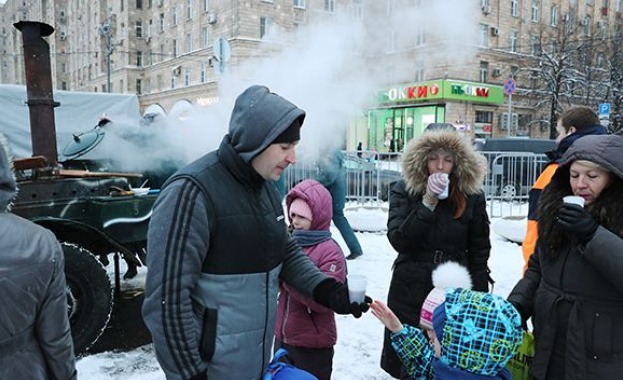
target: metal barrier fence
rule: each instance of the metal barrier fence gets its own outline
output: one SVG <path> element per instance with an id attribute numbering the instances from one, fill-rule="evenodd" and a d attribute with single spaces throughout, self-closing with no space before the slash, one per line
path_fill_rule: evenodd
<path id="1" fill-rule="evenodd" d="M 548 161 L 545 155 L 526 152 L 481 152 L 487 159 L 487 171 L 484 183 L 484 188 L 489 208 L 489 217 L 497 217 L 519 215 L 525 215 L 528 198 L 528 192 Z M 383 203 L 388 201 L 392 184 L 401 178 L 402 166 L 402 153 L 381 153 L 374 151 L 343 151 L 345 159 L 344 164 L 347 176 L 347 201 L 373 206 L 379 206 Z M 317 178 L 319 170 L 315 162 L 299 162 L 288 167 L 284 173 L 287 190 L 302 180 L 308 178 Z"/>
<path id="2" fill-rule="evenodd" d="M 488 201 L 490 217 L 498 217 L 520 215 L 527 215 L 526 206 L 530 189 L 549 160 L 544 154 L 538 154 L 527 152 L 481 152 L 487 159 L 488 163 L 484 186 L 485 193 Z"/>
<path id="3" fill-rule="evenodd" d="M 374 151 L 342 151 L 344 155 L 344 165 L 346 172 L 346 201 L 375 206 L 388 201 L 391 185 L 400 178 L 401 153 L 381 153 Z M 319 171 L 317 164 L 313 162 L 300 161 L 288 167 L 284 173 L 286 188 L 288 190 L 297 183 L 304 179 L 318 177 Z"/>

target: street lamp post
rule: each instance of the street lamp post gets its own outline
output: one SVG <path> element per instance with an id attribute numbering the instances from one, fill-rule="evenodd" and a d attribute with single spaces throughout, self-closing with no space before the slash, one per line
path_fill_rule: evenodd
<path id="1" fill-rule="evenodd" d="M 113 52 L 112 39 L 112 34 L 110 22 L 110 16 L 100 25 L 99 30 L 99 34 L 106 37 L 106 54 L 107 76 L 107 92 L 110 93 L 111 91 L 111 56 Z"/>

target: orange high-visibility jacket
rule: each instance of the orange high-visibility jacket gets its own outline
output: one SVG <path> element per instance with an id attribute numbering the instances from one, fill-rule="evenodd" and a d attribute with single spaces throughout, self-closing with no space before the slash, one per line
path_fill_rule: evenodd
<path id="1" fill-rule="evenodd" d="M 524 260 L 524 272 L 527 268 L 529 259 L 536 247 L 536 243 L 538 238 L 538 221 L 537 208 L 541 193 L 545 186 L 550 183 L 552 177 L 559 166 L 559 163 L 552 163 L 547 166 L 540 175 L 529 192 L 529 197 L 527 231 L 522 244 L 522 248 Z"/>

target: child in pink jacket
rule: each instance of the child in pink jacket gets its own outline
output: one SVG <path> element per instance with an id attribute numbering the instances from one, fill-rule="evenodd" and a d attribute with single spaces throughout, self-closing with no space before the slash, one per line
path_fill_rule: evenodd
<path id="1" fill-rule="evenodd" d="M 286 285 L 282 285 L 278 300 L 275 334 L 275 351 L 281 348 L 285 348 L 292 364 L 313 374 L 321 380 L 330 380 L 332 371 L 332 363 L 337 336 L 335 319 L 333 311 L 316 303 L 310 298 L 305 297 Z M 346 263 L 344 254 L 337 242 L 331 238 L 330 226 L 332 217 L 332 199 L 328 190 L 315 180 L 308 179 L 301 182 L 291 189 L 286 196 L 286 204 L 293 237 L 320 270 L 344 284 L 346 278 Z"/>

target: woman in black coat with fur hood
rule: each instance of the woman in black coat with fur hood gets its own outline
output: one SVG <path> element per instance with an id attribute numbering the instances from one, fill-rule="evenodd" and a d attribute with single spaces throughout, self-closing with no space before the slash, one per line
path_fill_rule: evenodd
<path id="1" fill-rule="evenodd" d="M 490 254 L 489 225 L 484 194 L 482 190 L 485 169 L 484 158 L 472 146 L 470 141 L 453 130 L 444 129 L 429 131 L 409 143 L 403 156 L 403 178 L 392 187 L 390 195 L 387 237 L 398 255 L 394 263 L 387 304 L 402 322 L 414 326 L 418 326 L 422 304 L 433 287 L 432 272 L 441 262 L 456 261 L 469 269 L 474 290 L 487 291 L 489 280 L 487 262 Z M 408 378 L 399 359 L 390 344 L 389 331 L 386 329 L 381 367 L 394 378 Z M 447 184 L 446 173 L 449 179 L 449 189 L 447 198 L 442 195 Z"/>
<path id="2" fill-rule="evenodd" d="M 620 379 L 623 375 L 623 137 L 611 135 L 585 136 L 573 144 L 563 157 L 561 165 L 542 194 L 538 209 L 540 219 L 536 252 L 529 260 L 527 270 L 508 298 L 520 312 L 524 320 L 532 317 L 535 341 L 535 355 L 529 372 L 537 379 L 564 380 L 594 379 L 605 380 Z M 581 196 L 585 202 L 584 207 L 563 202 L 563 197 L 568 195 Z"/>

